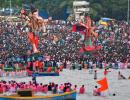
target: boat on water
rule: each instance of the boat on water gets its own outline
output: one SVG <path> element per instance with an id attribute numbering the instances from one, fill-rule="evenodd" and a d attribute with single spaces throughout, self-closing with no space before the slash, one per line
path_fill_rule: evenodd
<path id="1" fill-rule="evenodd" d="M 60 94 L 53 94 L 44 96 L 42 95 L 35 95 L 29 96 L 25 95 L 21 96 L 17 94 L 15 94 L 7 96 L 3 95 L 4 96 L 0 96 L 0 100 L 69 100 L 67 99 L 72 100 L 76 100 L 76 92 L 74 91 L 70 92 L 68 92 Z"/>

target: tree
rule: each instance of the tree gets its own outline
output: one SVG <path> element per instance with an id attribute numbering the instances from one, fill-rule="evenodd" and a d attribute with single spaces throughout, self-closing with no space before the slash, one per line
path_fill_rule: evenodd
<path id="1" fill-rule="evenodd" d="M 96 20 L 100 18 L 101 17 L 107 17 L 114 18 L 120 20 L 126 20 L 127 16 L 127 8 L 128 0 L 85 0 L 89 2 L 90 2 L 90 6 L 91 10 L 90 11 L 90 15 Z M 11 0 L 12 2 L 12 6 L 14 6 L 14 7 L 18 5 L 20 7 L 22 7 L 22 3 L 24 2 L 30 4 L 28 5 L 33 4 L 39 9 L 43 9 L 47 11 L 49 15 L 53 17 L 58 17 L 61 13 L 61 16 L 63 12 L 66 7 L 72 9 L 73 7 L 73 1 L 76 1 L 74 0 Z M 0 7 L 5 7 L 5 8 L 9 7 L 9 0 L 0 0 Z"/>

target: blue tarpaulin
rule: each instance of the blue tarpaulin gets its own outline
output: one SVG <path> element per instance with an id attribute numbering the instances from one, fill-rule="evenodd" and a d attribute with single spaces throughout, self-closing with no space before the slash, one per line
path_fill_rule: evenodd
<path id="1" fill-rule="evenodd" d="M 109 21 L 113 19 L 109 18 L 101 18 L 101 20 L 105 21 Z"/>
<path id="2" fill-rule="evenodd" d="M 49 19 L 47 18 L 49 17 L 46 11 L 45 10 L 41 10 L 40 12 L 39 10 L 39 16 L 40 16 L 45 19 Z"/>

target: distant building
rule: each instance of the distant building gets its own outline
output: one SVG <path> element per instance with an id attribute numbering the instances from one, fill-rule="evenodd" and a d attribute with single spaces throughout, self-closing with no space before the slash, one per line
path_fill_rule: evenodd
<path id="1" fill-rule="evenodd" d="M 73 8 L 75 19 L 76 20 L 82 19 L 82 18 L 87 12 L 88 14 L 90 10 L 89 6 L 89 2 L 85 1 L 74 1 L 73 4 Z"/>

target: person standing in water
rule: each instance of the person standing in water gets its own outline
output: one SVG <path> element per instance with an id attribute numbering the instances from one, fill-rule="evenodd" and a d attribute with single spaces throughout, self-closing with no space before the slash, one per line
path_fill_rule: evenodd
<path id="1" fill-rule="evenodd" d="M 37 82 L 36 79 L 36 75 L 34 74 L 32 74 L 32 81 L 36 86 Z"/>
<path id="2" fill-rule="evenodd" d="M 97 78 L 97 70 L 95 70 L 94 73 L 94 80 L 98 79 Z"/>

